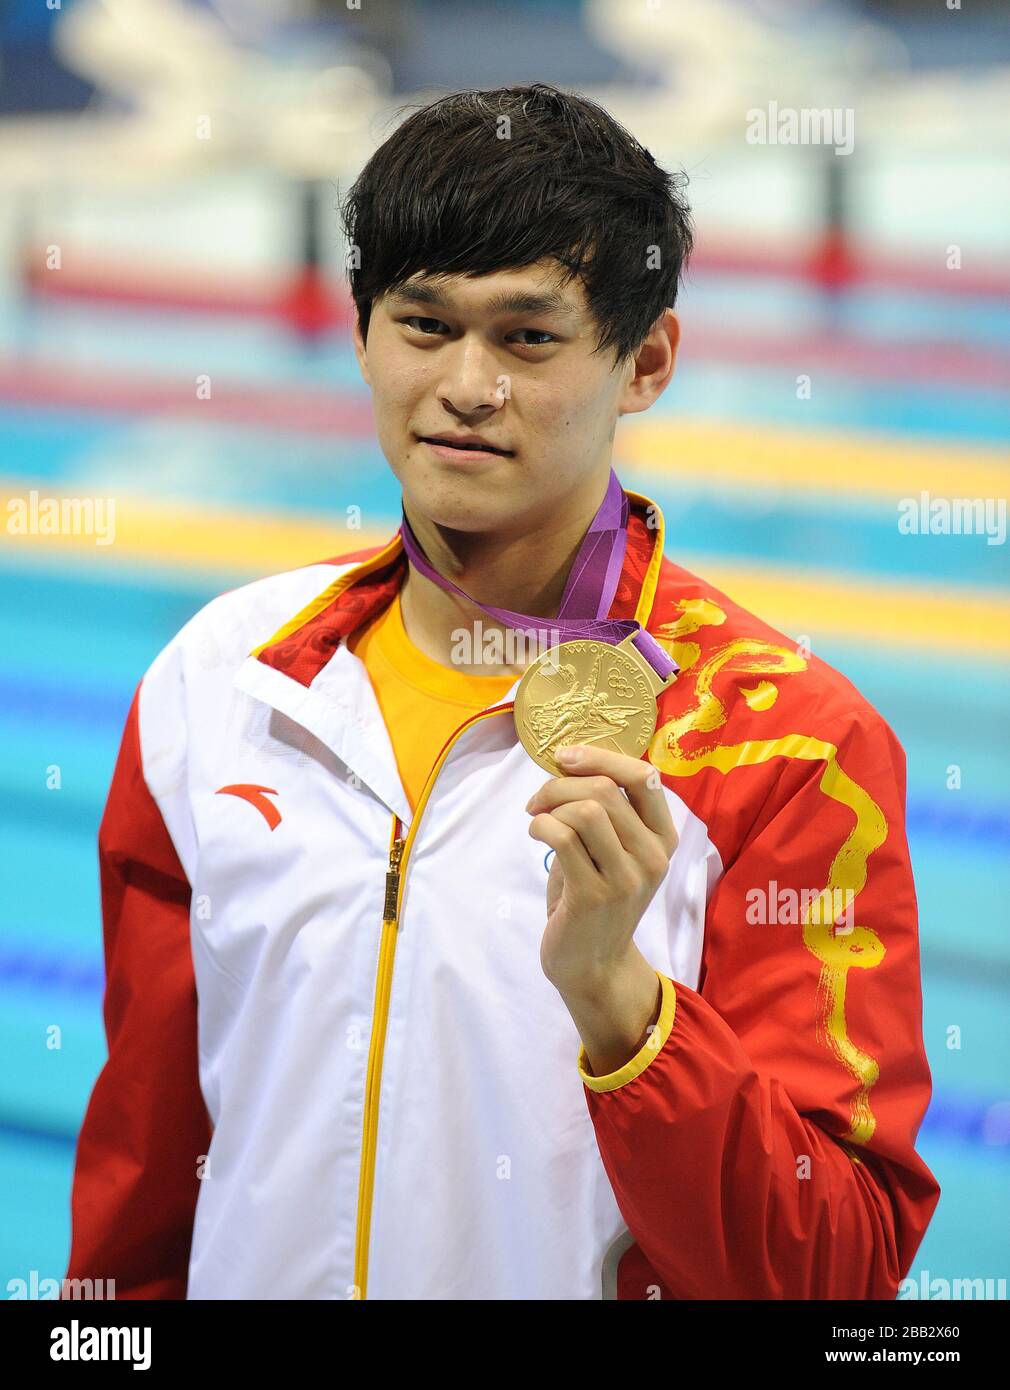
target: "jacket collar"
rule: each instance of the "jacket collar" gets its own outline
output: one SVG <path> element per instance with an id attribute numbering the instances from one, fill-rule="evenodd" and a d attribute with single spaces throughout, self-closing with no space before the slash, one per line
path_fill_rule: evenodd
<path id="1" fill-rule="evenodd" d="M 345 639 L 388 605 L 406 577 L 408 563 L 399 528 L 388 542 L 374 549 L 333 558 L 332 564 L 355 563 L 248 655 L 233 679 L 235 687 L 275 708 L 310 731 L 365 780 L 405 823 L 411 819 L 386 728 L 363 662 L 348 649 Z M 665 522 L 660 507 L 648 497 L 626 488 L 630 503 L 627 547 L 609 618 L 633 618 L 648 629 L 663 559 Z M 512 701 L 519 683 L 518 677 L 512 689 L 495 705 Z"/>

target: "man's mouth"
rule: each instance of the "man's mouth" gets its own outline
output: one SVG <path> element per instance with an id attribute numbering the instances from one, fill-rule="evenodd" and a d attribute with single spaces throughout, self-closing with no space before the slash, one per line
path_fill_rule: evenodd
<path id="1" fill-rule="evenodd" d="M 465 438 L 461 440 L 443 437 L 418 436 L 421 442 L 427 443 L 437 450 L 447 450 L 464 457 L 478 457 L 482 455 L 512 456 L 512 452 L 475 437 Z"/>

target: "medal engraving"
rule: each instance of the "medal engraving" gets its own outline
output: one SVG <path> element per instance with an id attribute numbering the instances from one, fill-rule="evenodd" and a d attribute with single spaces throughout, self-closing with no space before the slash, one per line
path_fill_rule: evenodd
<path id="1" fill-rule="evenodd" d="M 594 744 L 639 757 L 654 733 L 657 716 L 656 696 L 664 686 L 631 644 L 631 637 L 616 645 L 589 639 L 572 640 L 554 647 L 526 670 L 516 694 L 514 716 L 517 733 L 522 745 L 538 765 L 554 775 L 564 775 L 554 758 L 559 748 L 576 743 Z"/>

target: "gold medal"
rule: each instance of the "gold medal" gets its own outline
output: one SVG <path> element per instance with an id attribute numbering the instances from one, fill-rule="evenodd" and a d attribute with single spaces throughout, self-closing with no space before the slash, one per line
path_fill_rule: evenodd
<path id="1" fill-rule="evenodd" d="M 558 748 L 576 743 L 599 746 L 639 758 L 649 743 L 657 725 L 657 697 L 676 677 L 663 680 L 634 646 L 632 633 L 617 645 L 593 639 L 575 639 L 552 648 L 527 668 L 516 692 L 513 717 L 520 742 L 539 767 L 556 776 L 566 775 L 554 759 Z"/>

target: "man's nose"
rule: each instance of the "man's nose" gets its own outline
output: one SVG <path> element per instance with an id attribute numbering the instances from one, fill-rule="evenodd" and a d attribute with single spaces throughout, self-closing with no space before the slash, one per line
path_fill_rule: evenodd
<path id="1" fill-rule="evenodd" d="M 510 394 L 509 378 L 502 372 L 498 359 L 479 342 L 464 340 L 454 346 L 454 350 L 445 361 L 446 370 L 439 387 L 440 398 L 461 414 L 472 414 L 481 408 L 498 409 Z"/>

